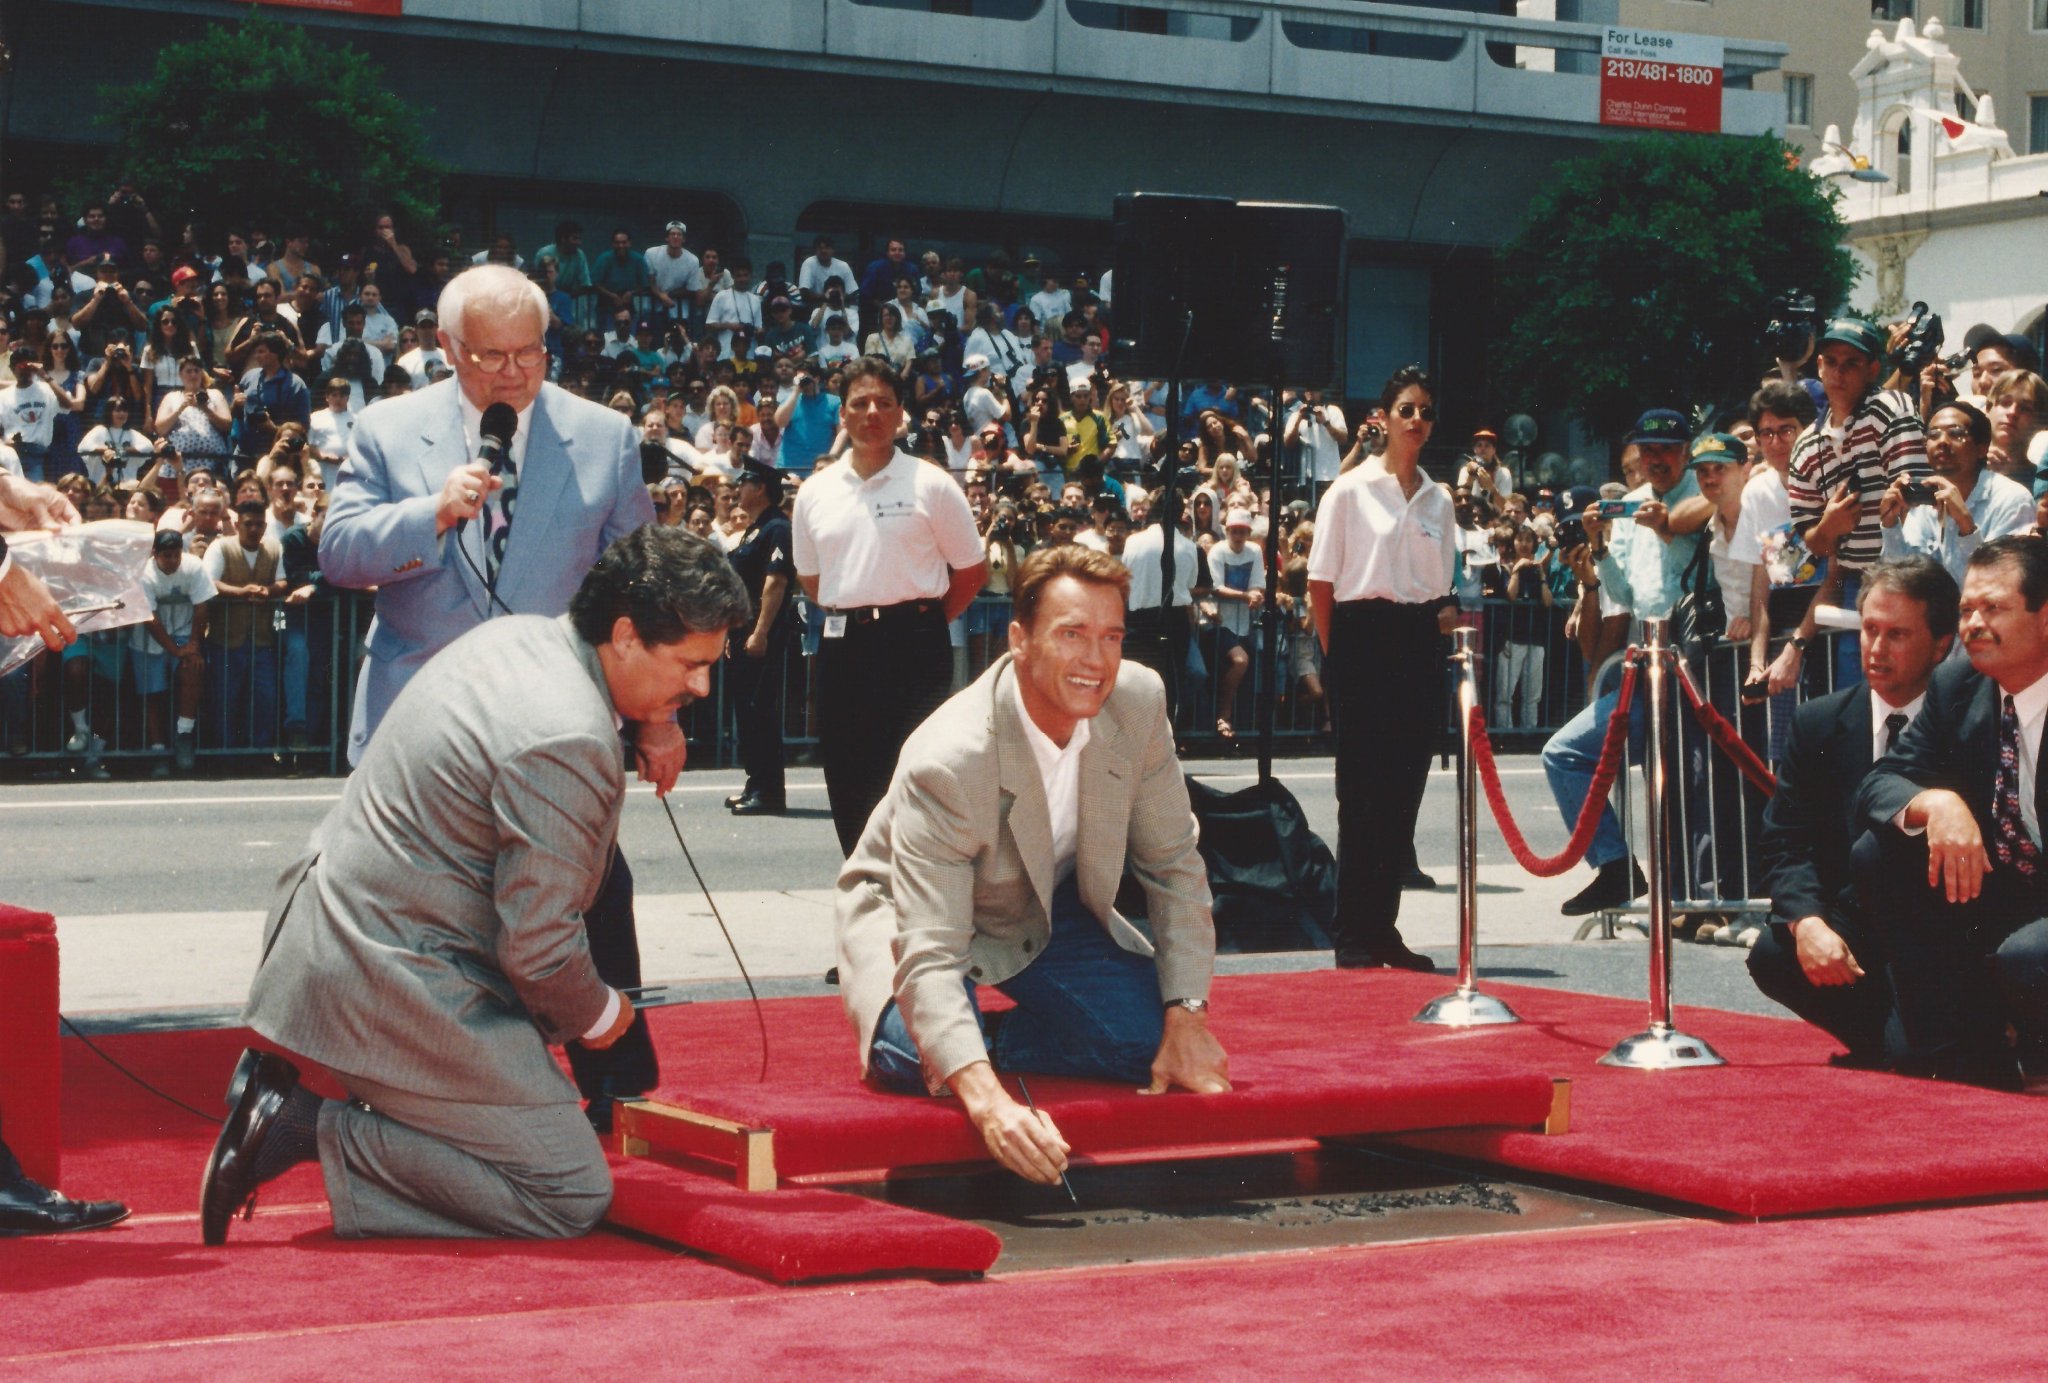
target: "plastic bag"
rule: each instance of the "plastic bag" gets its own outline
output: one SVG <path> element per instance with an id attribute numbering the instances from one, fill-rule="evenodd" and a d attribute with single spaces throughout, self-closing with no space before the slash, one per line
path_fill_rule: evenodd
<path id="1" fill-rule="evenodd" d="M 8 555 L 44 581 L 80 635 L 145 623 L 153 614 L 139 580 L 150 559 L 155 531 L 150 524 L 126 519 L 107 519 L 53 533 L 35 532 L 9 534 Z M 39 634 L 0 638 L 0 677 L 27 664 L 47 649 Z"/>

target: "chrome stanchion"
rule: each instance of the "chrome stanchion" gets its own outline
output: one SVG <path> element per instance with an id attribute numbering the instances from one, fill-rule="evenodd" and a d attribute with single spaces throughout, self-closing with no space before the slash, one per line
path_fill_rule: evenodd
<path id="1" fill-rule="evenodd" d="M 1472 714 L 1478 702 L 1476 631 L 1462 627 L 1454 632 L 1453 664 L 1457 667 L 1457 707 L 1460 751 L 1457 783 L 1458 823 L 1459 964 L 1457 989 L 1428 1003 L 1412 1020 L 1419 1023 L 1461 1027 L 1520 1023 L 1519 1017 L 1501 1000 L 1476 991 L 1477 825 L 1480 808 L 1476 762 L 1472 752 Z"/>
<path id="2" fill-rule="evenodd" d="M 1671 760 L 1670 665 L 1673 654 L 1667 643 L 1668 621 L 1645 620 L 1646 643 L 1647 751 L 1648 781 L 1645 806 L 1649 924 L 1649 1029 L 1624 1039 L 1598 1061 L 1602 1065 L 1642 1069 L 1663 1069 L 1725 1065 L 1724 1060 L 1704 1041 L 1675 1030 L 1671 1021 L 1670 967 L 1671 961 L 1670 882 L 1667 869 L 1669 768 Z"/>

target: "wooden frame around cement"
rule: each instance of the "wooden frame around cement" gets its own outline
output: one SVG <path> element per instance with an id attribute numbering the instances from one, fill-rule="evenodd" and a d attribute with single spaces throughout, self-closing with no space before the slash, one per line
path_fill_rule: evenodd
<path id="1" fill-rule="evenodd" d="M 669 1159 L 728 1178 L 742 1191 L 773 1191 L 779 1184 L 773 1145 L 774 1129 L 754 1127 L 658 1100 L 629 1100 L 615 1105 L 615 1130 L 620 1151 L 624 1156 Z M 1571 1081 L 1567 1078 L 1553 1078 L 1551 1107 L 1544 1122 L 1533 1130 L 1553 1137 L 1570 1131 Z M 1378 1136 L 1426 1130 L 1391 1130 Z"/>

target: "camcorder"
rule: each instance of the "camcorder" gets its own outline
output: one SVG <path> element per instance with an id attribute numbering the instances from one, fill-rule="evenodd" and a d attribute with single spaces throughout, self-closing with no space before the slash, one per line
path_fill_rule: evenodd
<path id="1" fill-rule="evenodd" d="M 670 455 L 666 447 L 659 443 L 643 440 L 639 447 L 643 484 L 661 484 L 667 479 L 670 463 Z"/>
<path id="2" fill-rule="evenodd" d="M 1809 344 L 1818 333 L 1820 318 L 1815 300 L 1812 295 L 1795 290 L 1774 299 L 1770 308 L 1770 317 L 1762 333 L 1762 341 L 1776 359 L 1792 361 L 1802 359 L 1808 352 Z"/>
<path id="3" fill-rule="evenodd" d="M 1916 375 L 1939 358 L 1945 338 L 1941 316 L 1930 311 L 1926 302 L 1916 300 L 1913 304 L 1906 338 L 1897 353 L 1897 364 L 1904 373 Z M 1966 354 L 1958 353 L 1946 358 L 1943 362 L 1950 371 L 1961 369 L 1967 362 Z"/>
<path id="4" fill-rule="evenodd" d="M 1556 542 L 1559 549 L 1567 552 L 1572 548 L 1587 545 L 1588 539 L 1582 516 L 1574 515 L 1561 521 L 1556 528 Z"/>

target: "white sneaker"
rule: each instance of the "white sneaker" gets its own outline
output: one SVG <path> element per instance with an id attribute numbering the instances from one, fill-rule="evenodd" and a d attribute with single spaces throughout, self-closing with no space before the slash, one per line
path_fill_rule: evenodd
<path id="1" fill-rule="evenodd" d="M 65 742 L 65 751 L 74 754 L 85 752 L 92 737 L 89 728 L 76 730 Z"/>

